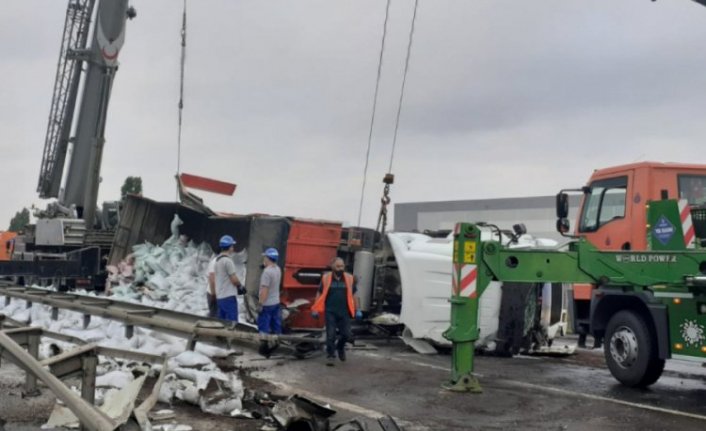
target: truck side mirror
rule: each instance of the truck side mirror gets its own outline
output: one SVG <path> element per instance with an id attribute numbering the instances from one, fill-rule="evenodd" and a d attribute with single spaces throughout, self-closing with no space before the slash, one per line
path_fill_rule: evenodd
<path id="1" fill-rule="evenodd" d="M 516 236 L 521 236 L 527 233 L 527 229 L 525 225 L 522 223 L 517 224 L 513 225 L 513 230 Z"/>
<path id="2" fill-rule="evenodd" d="M 568 219 L 566 218 L 559 218 L 556 223 L 556 228 L 558 232 L 562 235 L 563 235 L 567 234 L 570 230 L 570 223 Z"/>
<path id="3" fill-rule="evenodd" d="M 569 197 L 567 193 L 561 192 L 556 195 L 556 216 L 560 219 L 564 219 L 568 217 L 569 213 Z"/>

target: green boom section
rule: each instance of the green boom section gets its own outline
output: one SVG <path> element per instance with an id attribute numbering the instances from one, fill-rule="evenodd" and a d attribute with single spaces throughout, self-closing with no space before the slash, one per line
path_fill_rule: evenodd
<path id="1" fill-rule="evenodd" d="M 555 282 L 568 283 L 586 283 L 630 291 L 652 291 L 656 301 L 667 305 L 670 318 L 670 336 L 673 354 L 675 345 L 681 345 L 680 354 L 706 358 L 706 335 L 704 330 L 706 316 L 706 250 L 685 250 L 682 240 L 677 250 L 662 250 L 642 252 L 620 251 L 600 251 L 584 239 L 573 240 L 559 250 L 549 249 L 520 250 L 507 248 L 497 241 L 481 241 L 481 227 L 470 223 L 458 223 L 454 232 L 453 273 L 451 307 L 451 327 L 443 334 L 452 344 L 452 368 L 451 381 L 444 386 L 450 390 L 480 392 L 480 386 L 473 375 L 474 345 L 479 338 L 478 321 L 478 300 L 491 281 L 535 283 Z M 667 209 L 669 213 L 668 221 L 676 225 L 672 206 L 655 205 L 656 209 Z M 661 223 L 665 229 L 658 231 L 664 240 L 668 229 L 665 223 Z M 650 221 L 660 220 L 658 216 L 653 215 Z M 674 237 L 682 231 L 675 228 Z"/>
<path id="2" fill-rule="evenodd" d="M 600 251 L 587 241 L 581 239 L 568 244 L 569 251 L 543 250 L 515 250 L 504 248 L 498 243 L 493 241 L 483 243 L 480 255 L 482 262 L 481 266 L 485 266 L 493 280 L 512 282 L 544 282 L 589 283 L 614 286 L 642 286 L 663 285 L 677 288 L 685 287 L 687 274 L 698 275 L 706 257 L 706 252 L 666 251 L 632 252 Z"/>

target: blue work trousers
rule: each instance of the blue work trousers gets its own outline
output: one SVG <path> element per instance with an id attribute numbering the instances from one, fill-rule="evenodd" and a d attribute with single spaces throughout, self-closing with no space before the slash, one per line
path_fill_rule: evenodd
<path id="1" fill-rule="evenodd" d="M 280 304 L 274 304 L 276 305 L 263 306 L 258 316 L 257 325 L 260 333 L 269 334 L 282 334 L 282 326 Z"/>
<path id="2" fill-rule="evenodd" d="M 351 317 L 346 313 L 340 313 L 325 311 L 326 335 L 326 351 L 328 357 L 333 357 L 335 351 L 341 352 L 345 350 L 345 345 L 351 338 Z"/>
<path id="3" fill-rule="evenodd" d="M 237 322 L 238 320 L 238 305 L 237 300 L 235 296 L 229 296 L 231 297 L 221 298 L 217 300 L 218 310 L 218 318 L 223 320 L 227 320 Z"/>

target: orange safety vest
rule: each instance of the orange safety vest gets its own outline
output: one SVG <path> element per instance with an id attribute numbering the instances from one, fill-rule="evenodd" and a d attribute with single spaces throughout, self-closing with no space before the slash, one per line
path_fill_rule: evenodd
<path id="1" fill-rule="evenodd" d="M 318 313 L 323 313 L 325 309 L 325 303 L 332 281 L 332 273 L 324 273 L 322 277 L 322 287 L 323 285 L 322 293 L 311 307 L 311 310 Z M 355 317 L 355 304 L 352 291 L 354 278 L 351 274 L 345 273 L 343 276 L 347 293 L 347 305 L 351 317 Z"/>

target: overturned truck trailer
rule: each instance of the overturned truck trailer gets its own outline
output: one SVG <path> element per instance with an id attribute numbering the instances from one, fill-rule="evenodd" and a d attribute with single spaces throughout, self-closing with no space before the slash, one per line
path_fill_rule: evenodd
<path id="1" fill-rule="evenodd" d="M 248 293 L 246 300 L 253 306 L 258 291 L 262 265 L 261 253 L 267 248 L 276 247 L 284 257 L 278 262 L 283 272 L 282 285 L 282 300 L 285 305 L 306 300 L 310 301 L 314 298 L 322 274 L 336 255 L 341 235 L 341 224 L 335 222 L 256 214 L 246 215 L 214 215 L 205 211 L 200 211 L 175 202 L 157 202 L 144 197 L 129 195 L 124 204 L 108 263 L 115 265 L 132 252 L 132 246 L 146 242 L 161 244 L 171 235 L 170 224 L 176 213 L 183 222 L 179 229 L 181 234 L 196 242 L 206 242 L 216 251 L 219 239 L 224 233 L 234 236 L 237 242 L 235 247 L 238 252 L 245 250 L 248 257 L 246 268 L 247 274 L 244 284 Z M 288 319 L 289 327 L 296 329 L 320 328 L 323 323 L 312 318 L 305 303 Z M 256 310 L 251 305 L 248 310 Z"/>
<path id="2" fill-rule="evenodd" d="M 449 345 L 442 335 L 450 323 L 451 260 L 453 241 L 448 237 L 437 238 L 417 233 L 388 233 L 382 241 L 372 229 L 344 228 L 337 222 L 255 214 L 251 215 L 218 215 L 198 205 L 185 205 L 173 202 L 158 202 L 139 196 L 128 196 L 124 205 L 109 260 L 114 265 L 131 253 L 134 245 L 146 242 L 161 244 L 172 235 L 170 225 L 175 213 L 184 222 L 179 228 L 181 234 L 196 242 L 207 242 L 215 251 L 221 234 L 231 234 L 237 239 L 236 251 L 246 251 L 247 257 L 245 283 L 251 319 L 255 317 L 255 305 L 261 272 L 261 254 L 268 246 L 280 250 L 280 266 L 283 271 L 282 286 L 282 301 L 285 305 L 300 304 L 286 321 L 290 329 L 321 329 L 324 319 L 312 319 L 309 307 L 315 296 L 322 272 L 327 271 L 332 258 L 338 255 L 346 260 L 349 269 L 357 275 L 362 308 L 374 324 L 379 316 L 394 315 L 393 332 L 404 324 L 406 338 L 428 341 L 436 345 Z M 480 317 L 482 340 L 479 347 L 506 353 L 535 350 L 548 346 L 555 335 L 563 333 L 567 324 L 562 285 L 528 285 L 521 289 L 515 288 L 505 295 L 503 286 L 496 284 L 482 297 Z M 539 242 L 525 239 L 517 247 L 536 247 Z"/>
<path id="3" fill-rule="evenodd" d="M 453 240 L 452 235 L 437 237 L 416 233 L 394 232 L 387 234 L 378 261 L 378 268 L 384 267 L 385 285 L 372 288 L 372 296 L 379 296 L 384 289 L 387 299 L 373 299 L 372 303 L 398 304 L 399 322 L 405 326 L 406 338 L 426 340 L 436 345 L 450 346 L 450 342 L 442 336 L 450 325 L 450 304 L 447 298 L 451 291 Z M 568 286 L 557 283 L 551 284 L 491 283 L 479 302 L 479 321 L 480 337 L 476 347 L 502 354 L 515 354 L 519 352 L 539 352 L 570 353 L 572 349 L 558 346 L 551 348 L 554 337 L 565 334 L 568 322 L 566 295 Z M 511 248 L 544 248 L 557 245 L 552 241 L 534 239 L 529 236 L 522 236 Z M 469 273 L 467 277 L 469 288 L 475 281 L 475 274 Z M 410 344 L 417 349 L 420 344 Z"/>

